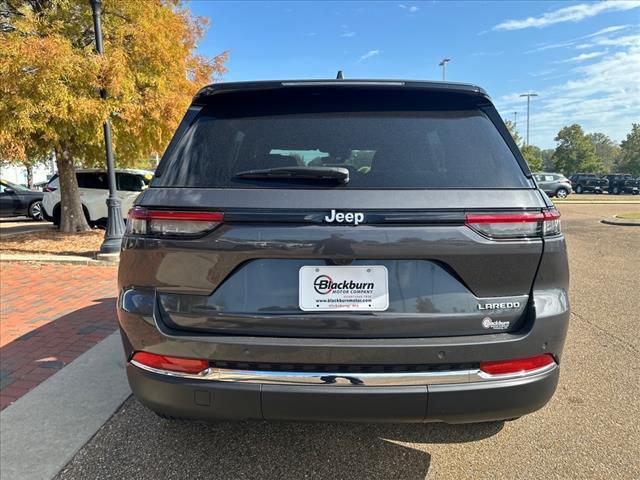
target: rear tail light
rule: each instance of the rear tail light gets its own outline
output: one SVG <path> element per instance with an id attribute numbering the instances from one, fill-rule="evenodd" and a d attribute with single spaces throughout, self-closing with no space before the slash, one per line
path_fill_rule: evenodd
<path id="1" fill-rule="evenodd" d="M 223 222 L 224 218 L 224 214 L 220 212 L 186 211 L 177 211 L 149 210 L 145 208 L 135 207 L 129 211 L 127 225 L 127 233 L 139 235 L 175 236 L 186 235 L 196 235 L 209 231 L 213 229 Z"/>
<path id="2" fill-rule="evenodd" d="M 558 235 L 561 233 L 561 228 L 560 213 L 556 210 L 549 210 L 543 212 L 543 236 L 547 236 Z"/>
<path id="3" fill-rule="evenodd" d="M 556 362 L 551 354 L 544 354 L 542 355 L 527 358 L 497 361 L 480 362 L 480 370 L 490 375 L 511 374 L 524 373 L 546 367 Z"/>
<path id="4" fill-rule="evenodd" d="M 183 373 L 194 374 L 198 374 L 209 368 L 209 364 L 208 360 L 167 356 L 141 351 L 135 352 L 131 360 L 144 366 L 160 370 Z"/>
<path id="5" fill-rule="evenodd" d="M 555 209 L 542 212 L 503 213 L 481 214 L 466 214 L 466 225 L 484 236 L 494 239 L 505 239 L 532 238 L 544 236 L 558 235 L 561 231 L 560 226 L 560 213 Z"/>
<path id="6" fill-rule="evenodd" d="M 52 192 L 56 191 L 56 188 L 48 186 L 46 186 L 43 188 L 43 192 Z"/>

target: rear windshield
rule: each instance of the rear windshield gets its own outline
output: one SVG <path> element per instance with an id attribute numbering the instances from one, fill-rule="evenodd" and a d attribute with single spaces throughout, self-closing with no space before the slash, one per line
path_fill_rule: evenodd
<path id="1" fill-rule="evenodd" d="M 295 112 L 289 102 L 285 113 L 275 111 L 262 112 L 245 108 L 236 109 L 216 108 L 215 104 L 205 106 L 172 152 L 168 153 L 160 166 L 161 175 L 153 181 L 152 186 L 170 186 L 236 188 L 348 188 L 372 189 L 397 188 L 521 188 L 531 185 L 496 127 L 482 110 L 468 105 L 460 109 L 388 110 Z M 276 179 L 236 178 L 239 172 L 278 167 L 343 167 L 349 170 L 349 182 L 340 185 L 296 179 Z"/>

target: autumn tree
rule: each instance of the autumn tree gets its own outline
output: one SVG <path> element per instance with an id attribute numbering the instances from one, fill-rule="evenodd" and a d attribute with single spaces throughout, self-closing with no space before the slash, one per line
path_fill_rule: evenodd
<path id="1" fill-rule="evenodd" d="M 605 133 L 595 132 L 587 135 L 588 140 L 594 145 L 595 153 L 602 165 L 603 172 L 610 173 L 613 171 L 620 155 L 620 147 L 610 138 Z"/>
<path id="2" fill-rule="evenodd" d="M 543 167 L 543 158 L 541 148 L 531 145 L 525 145 L 516 128 L 514 122 L 506 119 L 505 124 L 514 141 L 519 148 L 528 165 L 529 165 L 530 170 L 534 172 L 541 171 Z"/>
<path id="3" fill-rule="evenodd" d="M 567 175 L 578 172 L 593 173 L 601 171 L 602 166 L 597 156 L 593 145 L 585 134 L 581 126 L 577 124 L 564 127 L 559 131 L 554 141 L 558 142 L 553 158 L 555 169 Z"/>
<path id="4" fill-rule="evenodd" d="M 540 172 L 543 168 L 543 158 L 541 149 L 539 147 L 531 145 L 526 145 L 520 148 L 523 156 L 527 162 L 531 171 L 536 172 Z"/>
<path id="5" fill-rule="evenodd" d="M 553 149 L 543 149 L 542 151 L 541 149 L 541 154 L 543 161 L 543 170 L 548 170 L 546 171 L 553 169 L 553 155 L 556 151 Z"/>
<path id="6" fill-rule="evenodd" d="M 74 169 L 77 165 L 92 166 L 104 165 L 103 122 L 109 117 L 112 125 L 114 151 L 118 167 L 132 166 L 155 152 L 163 151 L 195 92 L 225 70 L 226 52 L 211 58 L 195 54 L 196 43 L 203 36 L 207 23 L 205 19 L 193 16 L 179 0 L 111 0 L 104 2 L 102 18 L 105 56 L 95 54 L 91 8 L 88 0 L 4 0 L 0 13 L 0 99 L 0 157 L 25 160 L 29 153 L 42 155 L 54 150 L 61 184 L 61 230 L 69 233 L 89 229 L 81 207 Z M 101 87 L 109 93 L 106 101 L 99 96 Z"/>
<path id="7" fill-rule="evenodd" d="M 508 130 L 517 146 L 520 147 L 523 143 L 521 138 L 516 128 L 515 123 L 509 120 L 505 120 L 505 124 Z"/>
<path id="8" fill-rule="evenodd" d="M 627 135 L 626 139 L 621 142 L 621 154 L 618 168 L 621 172 L 628 173 L 636 176 L 640 176 L 640 123 L 633 123 L 631 132 Z"/>

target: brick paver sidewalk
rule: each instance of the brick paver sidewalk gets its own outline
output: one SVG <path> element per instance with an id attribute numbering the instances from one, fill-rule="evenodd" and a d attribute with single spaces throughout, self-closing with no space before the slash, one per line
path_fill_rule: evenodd
<path id="1" fill-rule="evenodd" d="M 16 400 L 84 352 L 117 329 L 115 308 L 116 294 L 116 267 L 0 263 L 0 411 Z"/>

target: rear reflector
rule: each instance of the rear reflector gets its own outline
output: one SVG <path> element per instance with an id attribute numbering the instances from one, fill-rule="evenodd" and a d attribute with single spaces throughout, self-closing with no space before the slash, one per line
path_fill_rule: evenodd
<path id="1" fill-rule="evenodd" d="M 132 360 L 143 365 L 156 369 L 184 373 L 197 374 L 207 369 L 209 364 L 207 360 L 165 356 L 142 351 L 134 352 Z"/>
<path id="2" fill-rule="evenodd" d="M 129 211 L 127 225 L 127 233 L 141 235 L 158 235 L 162 236 L 183 235 L 195 235 L 211 230 L 224 221 L 224 214 L 220 212 L 179 211 L 150 210 L 140 207 L 135 207 Z"/>
<path id="3" fill-rule="evenodd" d="M 47 186 L 45 186 L 42 191 L 47 193 L 56 191 L 56 188 Z"/>
<path id="4" fill-rule="evenodd" d="M 538 356 L 521 359 L 481 362 L 480 365 L 480 370 L 484 372 L 492 375 L 507 374 L 522 373 L 548 366 L 555 362 L 554 357 L 550 354 L 544 354 Z"/>
<path id="5" fill-rule="evenodd" d="M 480 214 L 467 214 L 465 218 L 466 220 L 466 225 L 484 236 L 494 239 L 507 239 L 532 238 L 544 236 L 557 235 L 560 233 L 560 214 L 555 209 L 542 212 L 502 213 Z"/>

